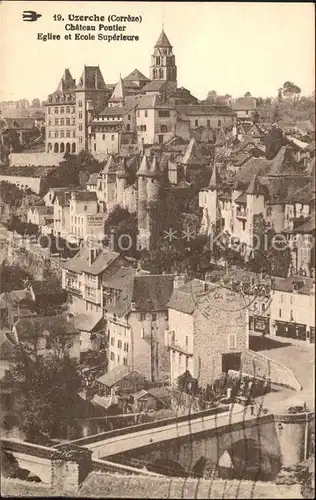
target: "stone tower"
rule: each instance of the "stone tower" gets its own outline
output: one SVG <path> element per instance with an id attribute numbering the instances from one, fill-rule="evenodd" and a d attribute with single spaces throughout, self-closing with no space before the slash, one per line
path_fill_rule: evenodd
<path id="1" fill-rule="evenodd" d="M 117 205 L 118 203 L 121 207 L 125 208 L 125 194 L 124 196 L 126 185 L 127 187 L 128 177 L 129 177 L 126 166 L 126 160 L 124 157 L 120 163 L 116 176 L 116 193 L 117 199 L 116 197 Z"/>
<path id="2" fill-rule="evenodd" d="M 216 231 L 216 225 L 219 218 L 218 209 L 218 197 L 219 177 L 216 165 L 214 165 L 212 173 L 208 187 L 201 191 L 200 197 L 200 207 L 203 207 L 203 215 L 201 225 L 200 233 L 214 236 Z"/>
<path id="3" fill-rule="evenodd" d="M 139 169 L 137 173 L 138 181 L 138 228 L 140 248 L 141 249 L 145 248 L 149 250 L 152 246 L 155 240 L 155 235 L 153 232 L 154 227 L 149 215 L 148 210 L 149 203 L 158 200 L 159 193 L 163 175 L 159 167 L 155 156 L 153 157 L 151 165 L 148 156 L 144 155 Z"/>
<path id="4" fill-rule="evenodd" d="M 169 41 L 163 29 L 156 43 L 154 48 L 154 52 L 151 58 L 150 75 L 150 80 L 156 81 L 167 82 L 169 92 L 175 92 L 177 88 L 177 67 L 175 63 L 175 57 L 173 54 L 172 46 Z"/>

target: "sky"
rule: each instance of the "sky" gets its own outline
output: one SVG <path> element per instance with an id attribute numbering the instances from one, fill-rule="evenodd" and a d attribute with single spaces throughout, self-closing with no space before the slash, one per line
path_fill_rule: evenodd
<path id="1" fill-rule="evenodd" d="M 170 2 L 164 4 L 159 2 L 112 2 L 56 1 L 26 2 L 5 0 L 0 3 L 0 55 L 1 71 L 0 100 L 16 100 L 22 98 L 43 100 L 56 89 L 65 68 L 69 68 L 73 77 L 78 81 L 84 65 L 99 65 L 106 83 L 115 83 L 120 75 L 127 76 L 135 67 L 148 76 L 154 46 L 163 27 L 173 47 L 178 69 L 178 85 L 187 88 L 199 99 L 204 99 L 210 90 L 216 90 L 219 95 L 230 94 L 235 97 L 242 96 L 249 90 L 254 97 L 274 96 L 285 81 L 292 81 L 301 88 L 303 95 L 310 95 L 315 88 L 315 13 L 313 3 L 292 3 Z M 65 31 L 69 14 L 79 15 L 120 16 L 142 16 L 142 22 L 119 23 L 127 26 L 124 34 L 137 35 L 140 41 L 79 41 L 63 39 L 65 34 L 94 34 L 97 39 L 98 33 L 114 34 L 106 31 Z M 35 22 L 23 22 L 22 15 L 23 10 L 33 10 L 43 15 Z M 61 36 L 61 40 L 47 41 L 37 40 L 37 33 L 52 33 Z M 84 25 L 109 24 L 88 21 L 78 23 Z M 62 15 L 64 21 L 54 21 L 53 15 Z"/>

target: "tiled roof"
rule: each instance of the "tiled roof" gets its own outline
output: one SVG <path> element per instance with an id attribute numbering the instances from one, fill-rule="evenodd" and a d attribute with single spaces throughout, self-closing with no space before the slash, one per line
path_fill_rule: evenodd
<path id="1" fill-rule="evenodd" d="M 292 293 L 294 289 L 294 285 L 296 284 L 298 285 L 296 293 L 301 294 L 308 295 L 312 292 L 313 284 L 314 280 L 312 278 L 295 276 L 296 277 L 285 278 L 273 277 L 272 282 L 272 289 L 276 290 L 281 291 Z"/>
<path id="2" fill-rule="evenodd" d="M 295 228 L 295 232 L 300 233 L 307 233 L 314 232 L 315 234 L 315 211 L 307 220 L 297 227 Z"/>
<path id="3" fill-rule="evenodd" d="M 103 250 L 94 260 L 90 266 L 89 262 L 89 258 L 90 252 L 89 248 L 83 248 L 80 249 L 78 253 L 71 259 L 64 263 L 63 268 L 71 271 L 79 273 L 84 272 L 93 275 L 99 275 L 106 269 L 119 257 L 119 253 L 114 252 L 107 250 Z"/>
<path id="4" fill-rule="evenodd" d="M 259 180 L 261 185 L 265 190 L 266 202 L 270 204 L 301 203 L 308 203 L 312 200 L 314 193 L 314 181 L 312 177 L 301 175 L 296 175 L 288 176 L 284 175 L 279 177 L 273 176 L 260 176 Z"/>
<path id="5" fill-rule="evenodd" d="M 204 158 L 196 141 L 193 137 L 189 143 L 185 153 L 183 156 L 182 163 L 186 165 L 205 165 L 205 158 Z"/>
<path id="6" fill-rule="evenodd" d="M 148 78 L 144 75 L 137 69 L 135 69 L 126 77 L 122 80 L 131 81 L 149 81 L 149 78 Z"/>
<path id="7" fill-rule="evenodd" d="M 114 275 L 109 277 L 109 278 L 103 280 L 103 286 L 106 288 L 110 288 L 118 290 L 125 290 L 133 280 L 136 273 L 136 269 L 124 267 L 123 266 L 119 268 L 119 269 Z"/>
<path id="8" fill-rule="evenodd" d="M 115 87 L 111 96 L 110 101 L 113 102 L 120 102 L 124 101 L 125 94 L 124 83 L 121 77 L 120 78 Z"/>
<path id="9" fill-rule="evenodd" d="M 69 191 L 62 190 L 58 190 L 56 191 L 55 191 L 52 199 L 52 203 L 54 203 L 56 199 L 58 199 L 59 205 L 62 206 L 69 206 L 70 199 L 71 195 L 71 192 Z"/>
<path id="10" fill-rule="evenodd" d="M 45 215 L 43 214 L 52 215 L 54 212 L 54 208 L 51 206 L 46 206 L 38 205 L 33 207 L 33 211 L 37 211 L 40 214 Z"/>
<path id="11" fill-rule="evenodd" d="M 188 105 L 176 105 L 176 110 L 181 114 L 185 116 L 192 115 L 192 116 L 199 115 L 203 116 L 206 115 L 237 115 L 230 107 L 226 106 L 207 105 L 203 104 L 190 104 Z"/>
<path id="12" fill-rule="evenodd" d="M 29 130 L 34 129 L 35 125 L 34 119 L 26 117 L 27 118 L 22 117 L 24 118 L 5 118 L 5 121 L 7 125 L 7 128 L 11 129 L 12 128 L 17 128 Z"/>
<path id="13" fill-rule="evenodd" d="M 135 106 L 126 106 L 122 107 L 118 106 L 114 106 L 112 107 L 106 107 L 96 116 L 124 116 L 128 113 L 131 112 L 134 107 Z"/>
<path id="14" fill-rule="evenodd" d="M 241 195 L 237 197 L 238 198 L 234 200 L 236 204 L 237 203 L 247 203 L 247 197 L 246 193 L 242 193 Z"/>
<path id="15" fill-rule="evenodd" d="M 61 315 L 56 316 L 24 318 L 17 321 L 14 326 L 16 330 L 18 337 L 19 341 L 34 337 L 32 336 L 38 337 L 43 335 L 43 333 L 48 332 L 51 334 L 73 334 L 78 333 L 71 321 L 68 321 L 66 317 Z"/>
<path id="16" fill-rule="evenodd" d="M 250 111 L 255 109 L 256 107 L 256 99 L 252 97 L 243 97 L 236 99 L 232 104 L 232 109 L 235 111 Z"/>

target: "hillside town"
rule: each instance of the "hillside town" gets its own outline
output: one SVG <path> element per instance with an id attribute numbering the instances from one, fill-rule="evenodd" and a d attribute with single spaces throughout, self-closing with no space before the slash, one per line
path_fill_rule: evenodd
<path id="1" fill-rule="evenodd" d="M 304 97 L 298 85 L 286 81 L 273 97 L 253 97 L 250 92 L 235 98 L 212 91 L 201 101 L 177 79 L 177 47 L 172 47 L 172 35 L 162 29 L 153 48 L 148 47 L 148 77 L 136 69 L 113 84 L 106 81 L 99 66 L 84 65 L 79 80 L 73 77 L 71 67 L 62 70 L 59 82 L 52 81 L 46 100 L 1 102 L 0 111 L 0 274 L 0 379 L 1 435 L 6 446 L 3 461 L 7 477 L 46 483 L 41 474 L 21 466 L 26 452 L 22 445 L 42 447 L 43 458 L 54 461 L 47 449 L 93 451 L 92 470 L 120 473 L 212 478 L 247 479 L 279 484 L 297 485 L 298 463 L 312 482 L 308 459 L 314 455 L 315 243 L 315 95 Z M 178 459 L 160 448 L 155 427 L 174 424 L 207 415 L 224 422 L 231 410 L 233 427 L 241 410 L 245 422 L 274 415 L 282 459 L 278 465 L 274 451 L 263 458 L 255 447 L 248 458 L 237 448 L 213 460 L 202 451 L 191 467 Z M 129 432 L 130 448 L 115 441 L 115 436 Z M 298 430 L 284 434 L 291 417 Z M 153 436 L 149 445 L 143 436 L 145 430 Z M 284 451 L 289 439 L 291 452 Z"/>

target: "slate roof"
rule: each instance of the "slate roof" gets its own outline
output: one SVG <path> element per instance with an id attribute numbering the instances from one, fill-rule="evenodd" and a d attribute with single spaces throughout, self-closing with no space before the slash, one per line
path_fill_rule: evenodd
<path id="1" fill-rule="evenodd" d="M 103 287 L 110 288 L 118 290 L 125 290 L 129 286 L 133 279 L 136 273 L 136 269 L 131 268 L 122 266 L 116 273 L 108 278 L 103 279 Z"/>
<path id="2" fill-rule="evenodd" d="M 57 335 L 57 334 L 72 335 L 78 333 L 72 322 L 67 320 L 66 316 L 60 315 L 55 316 L 50 316 L 44 317 L 38 316 L 36 317 L 19 319 L 14 325 L 19 341 L 28 339 L 33 337 L 33 336 L 37 337 L 41 336 L 46 332 Z"/>
<path id="3" fill-rule="evenodd" d="M 99 275 L 106 269 L 118 258 L 120 254 L 118 253 L 107 250 L 104 250 L 99 254 L 91 265 L 89 265 L 89 248 L 82 247 L 79 251 L 73 258 L 64 263 L 63 268 L 73 272 L 80 273 L 84 272 L 93 275 Z"/>
<path id="4" fill-rule="evenodd" d="M 261 186 L 265 189 L 266 203 L 269 204 L 302 203 L 307 203 L 311 201 L 314 196 L 314 181 L 312 177 L 301 175 L 292 176 L 260 176 L 259 178 Z"/>
<path id="5" fill-rule="evenodd" d="M 40 214 L 43 215 L 47 214 L 48 215 L 52 215 L 54 212 L 54 208 L 51 206 L 40 205 L 31 207 L 33 210 L 33 212 L 36 211 Z"/>
<path id="6" fill-rule="evenodd" d="M 75 80 L 72 76 L 69 69 L 67 68 L 66 68 L 57 88 L 55 92 L 56 93 L 61 93 L 68 90 L 74 90 L 75 88 Z"/>
<path id="7" fill-rule="evenodd" d="M 103 173 L 114 173 L 116 172 L 118 167 L 118 164 L 115 160 L 114 156 L 112 155 L 110 155 L 105 166 L 103 170 Z"/>
<path id="8" fill-rule="evenodd" d="M 124 116 L 131 111 L 135 107 L 133 106 L 124 106 L 122 107 L 118 106 L 115 106 L 111 107 L 106 107 L 96 116 Z"/>
<path id="9" fill-rule="evenodd" d="M 294 276 L 296 277 L 285 278 L 273 277 L 272 282 L 272 289 L 292 293 L 294 289 L 294 284 L 299 283 L 301 284 L 296 291 L 296 293 L 306 295 L 310 295 L 312 291 L 314 279 L 313 278 Z"/>
<path id="10" fill-rule="evenodd" d="M 102 312 L 97 313 L 91 312 L 87 313 L 84 313 L 78 314 L 74 316 L 74 325 L 77 330 L 82 331 L 91 332 L 98 324 L 102 319 L 103 315 Z"/>
<path id="11" fill-rule="evenodd" d="M 55 191 L 52 199 L 52 203 L 54 203 L 56 199 L 58 199 L 59 205 L 64 207 L 69 205 L 71 195 L 71 191 L 65 191 L 64 189 L 62 190 L 57 190 Z"/>
<path id="12" fill-rule="evenodd" d="M 207 105 L 203 104 L 189 104 L 187 105 L 176 105 L 175 107 L 177 111 L 181 114 L 185 116 L 192 115 L 192 116 L 199 115 L 203 116 L 206 115 L 237 115 L 230 107 L 226 106 Z"/>
<path id="13" fill-rule="evenodd" d="M 121 77 L 120 78 L 115 87 L 111 96 L 110 101 L 113 102 L 122 102 L 124 101 L 125 93 L 124 83 Z"/>
<path id="14" fill-rule="evenodd" d="M 193 314 L 194 311 L 198 303 L 199 297 L 205 290 L 205 286 L 204 282 L 200 280 L 195 279 L 191 281 L 178 288 L 174 289 L 170 299 L 167 304 L 167 307 L 173 309 L 180 311 L 187 314 Z"/>
<path id="15" fill-rule="evenodd" d="M 300 225 L 299 226 L 295 228 L 295 232 L 298 233 L 306 233 L 315 232 L 315 211 L 311 216 Z"/>
<path id="16" fill-rule="evenodd" d="M 98 173 L 94 174 L 91 174 L 87 182 L 86 181 L 86 186 L 94 186 L 97 182 L 99 175 Z"/>
<path id="17" fill-rule="evenodd" d="M 205 165 L 205 159 L 201 152 L 199 147 L 195 139 L 193 137 L 190 141 L 184 154 L 181 163 L 182 163 L 186 165 Z"/>
<path id="18" fill-rule="evenodd" d="M 144 75 L 136 68 L 126 77 L 122 80 L 127 81 L 150 81 L 149 78 Z"/>
<path id="19" fill-rule="evenodd" d="M 168 48 L 172 48 L 172 47 L 169 40 L 168 39 L 167 35 L 165 34 L 164 30 L 162 30 L 158 39 L 155 45 L 155 47 Z"/>
<path id="20" fill-rule="evenodd" d="M 135 370 L 131 370 L 121 365 L 118 365 L 117 367 L 98 378 L 97 381 L 104 385 L 108 387 L 111 387 L 123 379 L 134 373 L 139 375 L 142 377 L 144 376 L 139 372 Z"/>
<path id="21" fill-rule="evenodd" d="M 145 85 L 142 89 L 142 92 L 153 92 L 158 91 L 156 92 L 163 90 L 163 89 L 166 85 L 166 81 L 162 81 L 157 80 L 146 83 Z"/>
<path id="22" fill-rule="evenodd" d="M 92 191 L 77 191 L 73 193 L 74 199 L 77 201 L 84 202 L 97 201 L 97 196 L 96 192 Z"/>
<path id="23" fill-rule="evenodd" d="M 83 71 L 76 89 L 79 90 L 88 89 L 86 90 L 92 89 L 105 90 L 106 86 L 101 72 L 99 66 L 84 66 Z"/>

